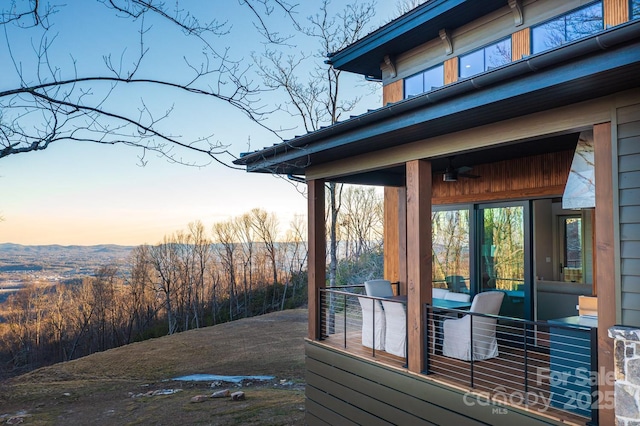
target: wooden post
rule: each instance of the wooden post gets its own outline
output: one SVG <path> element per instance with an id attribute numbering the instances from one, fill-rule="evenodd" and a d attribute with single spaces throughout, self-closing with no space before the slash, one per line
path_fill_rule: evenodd
<path id="1" fill-rule="evenodd" d="M 414 160 L 406 163 L 407 181 L 407 305 L 408 331 L 408 370 L 417 373 L 422 373 L 425 369 L 425 348 L 426 326 L 424 319 L 424 305 L 431 302 L 432 272 L 431 212 L 431 163 L 423 160 Z"/>
<path id="2" fill-rule="evenodd" d="M 406 188 L 384 187 L 384 225 L 383 230 L 384 246 L 384 278 L 392 282 L 400 282 L 399 294 L 407 295 L 406 274 Z"/>
<path id="3" fill-rule="evenodd" d="M 614 387 L 606 373 L 614 371 L 614 356 L 613 339 L 608 338 L 608 329 L 616 324 L 616 316 L 615 255 L 613 190 L 614 191 L 612 175 L 613 171 L 613 160 L 611 132 L 611 122 L 593 125 L 594 137 L 595 189 L 596 196 L 595 219 L 596 260 L 597 264 L 596 275 L 598 302 L 598 349 L 599 393 L 604 396 L 603 404 L 599 411 L 599 425 L 614 425 L 615 412 L 608 398 L 613 395 Z"/>
<path id="4" fill-rule="evenodd" d="M 320 317 L 321 309 L 319 295 L 320 297 L 320 289 L 326 288 L 326 252 L 325 207 L 324 179 L 307 181 L 308 189 L 308 249 L 309 253 L 308 270 L 308 338 L 314 340 L 319 340 L 323 334 L 323 325 Z"/>

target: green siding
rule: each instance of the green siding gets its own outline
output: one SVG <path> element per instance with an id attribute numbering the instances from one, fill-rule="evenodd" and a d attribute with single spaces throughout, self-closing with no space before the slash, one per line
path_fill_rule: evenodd
<path id="1" fill-rule="evenodd" d="M 623 325 L 640 327 L 640 104 L 617 109 L 618 157 L 619 207 L 620 236 L 621 290 L 621 321 Z"/>
<path id="2" fill-rule="evenodd" d="M 473 397 L 458 389 L 434 382 L 423 376 L 410 373 L 356 357 L 308 340 L 306 344 L 307 369 L 306 398 L 307 421 L 309 425 L 331 424 L 394 425 L 454 425 L 467 426 L 482 425 L 509 426 L 558 425 L 562 423 L 534 414 Z"/>

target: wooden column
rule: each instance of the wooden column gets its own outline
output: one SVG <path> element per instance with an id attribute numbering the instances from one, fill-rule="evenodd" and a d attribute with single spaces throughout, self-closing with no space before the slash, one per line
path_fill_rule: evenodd
<path id="1" fill-rule="evenodd" d="M 399 282 L 401 286 L 399 290 L 400 294 L 406 295 L 406 208 L 406 188 L 384 187 L 384 216 L 383 237 L 384 241 L 383 245 L 384 249 L 384 278 L 392 282 Z"/>
<path id="2" fill-rule="evenodd" d="M 326 288 L 326 246 L 325 223 L 325 204 L 324 181 L 323 179 L 307 181 L 308 189 L 308 249 L 309 253 L 308 268 L 308 338 L 314 340 L 319 340 L 323 335 L 320 304 L 320 289 Z"/>
<path id="3" fill-rule="evenodd" d="M 595 189 L 596 196 L 595 219 L 596 260 L 597 264 L 596 275 L 598 302 L 598 364 L 600 375 L 599 390 L 600 394 L 605 396 L 602 407 L 599 412 L 599 425 L 614 425 L 614 410 L 606 396 L 613 395 L 614 387 L 610 379 L 601 373 L 614 371 L 614 356 L 613 339 L 608 337 L 608 329 L 616 323 L 615 249 L 614 228 L 614 213 L 613 195 L 614 191 L 612 175 L 613 169 L 613 160 L 611 130 L 611 123 L 604 123 L 593 126 L 594 137 Z"/>
<path id="4" fill-rule="evenodd" d="M 425 348 L 426 324 L 424 320 L 424 309 L 425 303 L 431 303 L 432 271 L 431 216 L 431 163 L 423 160 L 414 160 L 406 164 L 407 180 L 407 307 L 408 329 L 408 370 L 417 373 L 422 373 L 425 369 Z"/>

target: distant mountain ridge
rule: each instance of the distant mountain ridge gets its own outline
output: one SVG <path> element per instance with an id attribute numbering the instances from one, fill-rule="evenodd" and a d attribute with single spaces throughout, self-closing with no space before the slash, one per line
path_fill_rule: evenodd
<path id="1" fill-rule="evenodd" d="M 106 244 L 86 246 L 78 245 L 26 245 L 10 243 L 0 243 L 0 272 L 45 271 L 56 271 L 67 277 L 77 275 L 86 275 L 93 272 L 99 267 L 104 265 L 120 263 L 128 258 L 135 246 L 124 246 L 112 244 Z"/>

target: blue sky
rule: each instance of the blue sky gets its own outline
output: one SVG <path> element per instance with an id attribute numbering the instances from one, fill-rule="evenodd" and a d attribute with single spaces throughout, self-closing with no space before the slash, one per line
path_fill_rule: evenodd
<path id="1" fill-rule="evenodd" d="M 4 219 L 0 224 L 0 241 L 25 244 L 79 244 L 86 245 L 108 243 L 132 245 L 160 242 L 164 236 L 186 228 L 189 222 L 201 220 L 208 229 L 214 223 L 238 216 L 257 206 L 280 217 L 280 226 L 283 231 L 295 215 L 306 215 L 306 200 L 293 185 L 282 178 L 233 170 L 214 163 L 202 168 L 188 167 L 167 163 L 164 159 L 151 157 L 146 167 L 140 167 L 137 160 L 138 151 L 128 147 L 64 142 L 56 144 L 41 152 L 14 155 L 0 159 L 0 214 Z M 103 73 L 101 57 L 110 51 L 118 59 L 123 50 L 125 62 L 134 57 L 137 47 L 136 26 L 129 21 L 116 18 L 95 1 L 70 0 L 54 19 L 58 36 L 51 51 L 56 61 L 71 70 L 72 55 L 76 60 L 79 74 Z M 162 108 L 175 104 L 175 111 L 164 125 L 175 134 L 195 137 L 214 134 L 214 139 L 230 145 L 229 150 L 235 155 L 275 143 L 279 140 L 223 102 L 180 96 L 169 100 L 157 93 L 144 93 L 145 97 Z M 249 65 L 251 51 L 261 51 L 263 47 L 246 13 L 235 0 L 217 0 L 209 2 L 189 2 L 203 8 L 200 13 L 229 21 L 231 33 L 216 42 L 228 47 L 235 57 Z M 154 25 L 150 34 L 154 43 L 145 66 L 170 77 L 174 73 L 181 54 L 188 52 L 183 38 Z M 33 66 L 29 48 L 34 41 L 15 31 L 10 34 L 12 52 L 22 60 L 25 67 Z M 111 100 L 120 107 L 135 108 L 140 94 L 119 89 Z M 373 27 L 385 21 L 395 12 L 395 3 L 380 5 Z M 355 114 L 380 106 L 380 93 L 364 99 Z M 317 2 L 306 2 L 297 16 L 302 20 L 314 11 Z M 291 52 L 316 50 L 316 46 L 300 39 Z M 296 123 L 280 116 L 270 119 L 269 125 L 288 127 Z M 0 67 L 7 67 L 7 48 L 3 40 L 0 49 Z M 288 29 L 289 23 L 281 17 L 274 17 L 272 23 Z M 17 82 L 4 80 L 0 85 L 1 92 Z M 333 7 L 340 8 L 348 2 L 334 0 Z M 287 138 L 304 132 L 301 128 L 291 131 Z M 262 97 L 266 103 L 275 104 L 277 99 Z M 358 84 L 349 84 L 364 93 Z M 363 82 L 358 76 L 354 81 Z"/>

